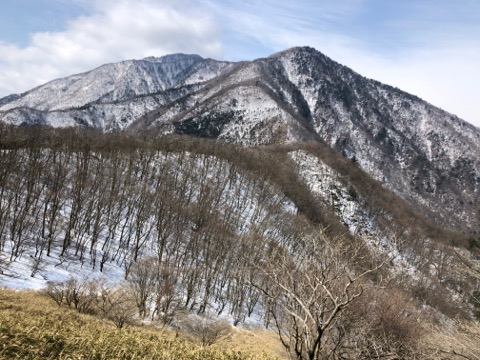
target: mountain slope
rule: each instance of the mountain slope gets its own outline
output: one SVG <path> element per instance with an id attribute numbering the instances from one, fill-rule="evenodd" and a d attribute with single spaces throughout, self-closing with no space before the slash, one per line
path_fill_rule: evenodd
<path id="1" fill-rule="evenodd" d="M 156 109 L 131 126 L 137 128 L 160 126 L 165 132 L 205 134 L 207 127 L 217 127 L 217 138 L 252 145 L 268 144 L 274 142 L 295 142 L 321 139 L 355 162 L 390 189 L 430 216 L 440 224 L 462 229 L 466 224 L 473 231 L 477 230 L 480 211 L 477 201 L 480 182 L 480 131 L 471 125 L 409 94 L 363 77 L 311 49 L 300 48 L 291 50 L 238 67 L 224 77 L 168 106 Z M 210 114 L 230 114 L 230 119 L 217 125 Z"/>
<path id="2" fill-rule="evenodd" d="M 149 57 L 142 60 L 130 60 L 117 63 L 104 65 L 92 71 L 55 80 L 38 87 L 19 96 L 1 106 L 2 111 L 24 107 L 44 111 L 64 110 L 83 106 L 92 102 L 103 103 L 128 99 L 136 96 L 154 93 L 183 84 L 202 82 L 219 75 L 224 69 L 230 67 L 229 63 L 205 59 L 197 55 L 174 54 L 159 58 Z"/>
<path id="3" fill-rule="evenodd" d="M 126 130 L 135 132 L 154 129 L 162 133 L 186 134 L 218 139 L 250 146 L 311 141 L 324 142 L 354 162 L 387 187 L 440 225 L 472 232 L 478 231 L 480 215 L 479 195 L 480 179 L 480 130 L 450 114 L 398 89 L 367 79 L 311 48 L 293 48 L 265 58 L 249 62 L 229 63 L 206 60 L 194 55 L 175 55 L 106 65 L 91 72 L 57 80 L 19 96 L 0 99 L 0 120 L 17 125 L 37 123 L 60 127 L 80 125 L 110 131 Z"/>
<path id="4" fill-rule="evenodd" d="M 283 66 L 291 81 L 302 94 L 304 99 L 308 102 L 315 131 L 329 144 L 348 157 L 356 160 L 360 166 L 392 190 L 424 210 L 438 208 L 440 198 L 442 210 L 446 210 L 443 215 L 440 210 L 435 216 L 442 224 L 452 220 L 449 214 L 456 214 L 457 225 L 469 224 L 474 225 L 479 221 L 479 208 L 472 203 L 478 196 L 480 181 L 480 131 L 471 125 L 411 95 L 385 85 L 364 78 L 347 68 L 339 65 L 312 49 L 300 49 L 279 54 L 275 57 Z"/>

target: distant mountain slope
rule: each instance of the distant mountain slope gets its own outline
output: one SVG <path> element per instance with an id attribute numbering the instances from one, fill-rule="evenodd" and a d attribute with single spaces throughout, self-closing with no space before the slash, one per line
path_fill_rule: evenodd
<path id="1" fill-rule="evenodd" d="M 118 63 L 104 65 L 92 71 L 55 80 L 22 94 L 18 98 L 14 97 L 0 108 L 3 111 L 24 107 L 44 111 L 64 110 L 83 106 L 92 102 L 98 102 L 103 103 L 128 99 L 136 96 L 154 93 L 183 84 L 202 82 L 219 75 L 225 69 L 231 65 L 226 62 L 220 62 L 208 59 L 204 59 L 197 55 L 174 54 L 159 58 L 149 57 L 142 60 L 129 60 Z"/>
<path id="2" fill-rule="evenodd" d="M 155 129 L 163 133 L 188 134 L 244 144 L 248 146 L 311 141 L 326 143 L 357 164 L 380 182 L 441 225 L 476 232 L 480 218 L 479 192 L 480 184 L 480 130 L 453 115 L 431 105 L 415 96 L 364 77 L 330 59 L 314 49 L 304 47 L 291 49 L 251 62 L 229 63 L 203 59 L 195 55 L 176 55 L 105 65 L 91 72 L 57 80 L 18 96 L 0 99 L 0 120 L 16 125 L 38 123 L 56 127 L 83 126 L 99 128 L 106 131 Z"/>

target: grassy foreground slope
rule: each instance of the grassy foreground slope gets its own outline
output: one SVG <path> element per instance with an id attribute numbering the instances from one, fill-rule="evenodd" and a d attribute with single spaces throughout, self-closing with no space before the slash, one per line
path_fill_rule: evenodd
<path id="1" fill-rule="evenodd" d="M 73 310 L 58 307 L 51 300 L 33 292 L 18 292 L 0 288 L 0 359 L 220 359 L 267 359 L 274 358 L 261 353 L 261 348 L 256 348 L 257 355 L 232 349 L 238 348 L 234 341 L 226 339 L 219 345 L 204 347 L 175 336 L 173 332 L 165 332 L 149 327 L 127 327 L 119 330 L 112 324 L 88 315 L 81 314 Z"/>

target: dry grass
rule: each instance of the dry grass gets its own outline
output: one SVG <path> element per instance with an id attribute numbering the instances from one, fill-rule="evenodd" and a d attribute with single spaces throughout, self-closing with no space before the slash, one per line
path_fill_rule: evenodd
<path id="1" fill-rule="evenodd" d="M 249 330 L 236 328 L 212 346 L 203 347 L 179 337 L 173 331 L 164 331 L 151 327 L 127 327 L 119 330 L 112 322 L 79 313 L 75 310 L 57 306 L 53 301 L 34 292 L 18 292 L 11 290 L 0 289 L 0 359 L 181 359 L 257 359 L 288 358 L 274 332 L 260 329 Z M 480 326 L 479 322 L 452 321 L 435 326 L 429 322 L 423 324 L 424 331 L 419 332 L 415 354 L 422 359 L 480 359 Z"/>
<path id="2" fill-rule="evenodd" d="M 235 328 L 229 335 L 222 339 L 216 344 L 214 346 L 231 349 L 237 351 L 244 351 L 250 353 L 256 353 L 260 351 L 272 357 L 283 359 L 288 358 L 288 355 L 283 347 L 274 331 L 257 329 L 253 330 L 250 330 Z"/>
<path id="3" fill-rule="evenodd" d="M 0 359 L 7 359 L 267 359 L 272 358 L 262 353 L 261 348 L 252 348 L 252 352 L 238 350 L 237 346 L 226 341 L 224 346 L 202 347 L 175 336 L 175 334 L 148 327 L 128 327 L 118 330 L 114 325 L 91 316 L 80 314 L 76 311 L 59 307 L 52 301 L 33 292 L 18 292 L 2 289 L 0 293 Z"/>
<path id="4" fill-rule="evenodd" d="M 480 323 L 468 321 L 453 321 L 452 323 L 444 325 L 440 328 L 432 326 L 427 326 L 427 335 L 421 339 L 421 346 L 425 355 L 424 359 L 463 359 L 480 360 Z"/>

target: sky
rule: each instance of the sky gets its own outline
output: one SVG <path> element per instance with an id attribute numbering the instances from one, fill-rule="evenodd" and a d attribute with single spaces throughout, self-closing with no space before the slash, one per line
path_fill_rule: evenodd
<path id="1" fill-rule="evenodd" d="M 180 52 L 229 61 L 252 60 L 295 46 L 311 46 L 338 62 L 365 76 L 399 88 L 411 93 L 480 127 L 480 114 L 477 110 L 480 94 L 480 0 L 298 0 L 292 1 L 254 0 L 0 0 L 0 97 L 23 92 L 53 79 L 90 70 L 106 63 Z"/>

